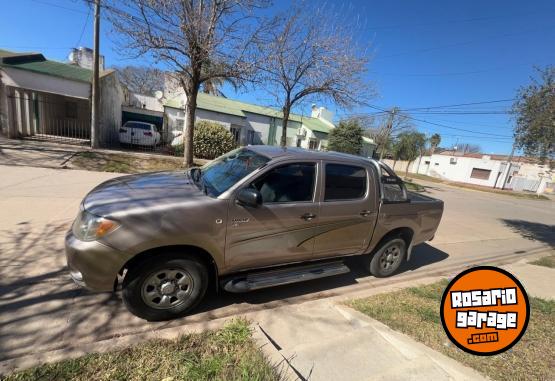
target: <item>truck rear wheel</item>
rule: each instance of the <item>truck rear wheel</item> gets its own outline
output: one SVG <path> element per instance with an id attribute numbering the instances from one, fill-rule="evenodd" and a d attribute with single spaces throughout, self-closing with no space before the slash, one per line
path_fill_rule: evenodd
<path id="1" fill-rule="evenodd" d="M 407 246 L 406 242 L 402 238 L 396 237 L 384 242 L 371 258 L 370 265 L 370 273 L 377 277 L 387 277 L 393 275 L 398 269 L 406 257 Z"/>
<path id="2" fill-rule="evenodd" d="M 139 317 L 149 321 L 159 321 L 168 320 L 183 316 L 196 307 L 205 295 L 208 284 L 208 272 L 205 266 L 195 259 L 180 257 L 176 255 L 155 256 L 130 269 L 124 278 L 123 287 L 123 301 L 130 312 Z"/>

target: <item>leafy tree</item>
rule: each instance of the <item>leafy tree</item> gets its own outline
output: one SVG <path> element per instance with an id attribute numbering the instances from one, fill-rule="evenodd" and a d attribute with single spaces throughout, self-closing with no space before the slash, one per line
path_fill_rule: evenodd
<path id="1" fill-rule="evenodd" d="M 437 147 L 438 147 L 441 142 L 441 137 L 438 133 L 434 133 L 430 138 L 430 155 L 433 155 Z"/>
<path id="2" fill-rule="evenodd" d="M 425 134 L 414 131 L 407 131 L 399 134 L 393 146 L 393 152 L 395 161 L 400 160 L 404 160 L 408 161 L 405 173 L 405 177 L 408 176 L 408 170 L 411 163 L 422 154 L 425 147 L 426 141 Z"/>
<path id="3" fill-rule="evenodd" d="M 131 92 L 148 95 L 152 95 L 155 91 L 164 90 L 164 72 L 156 68 L 134 66 L 116 67 L 113 68 L 117 71 L 120 80 Z"/>
<path id="4" fill-rule="evenodd" d="M 299 0 L 294 6 L 275 17 L 271 24 L 268 41 L 263 41 L 258 45 L 264 56 L 260 69 L 260 81 L 265 84 L 265 88 L 275 99 L 280 106 L 283 113 L 282 133 L 280 142 L 283 147 L 287 144 L 287 128 L 289 116 L 292 108 L 302 102 L 331 100 L 337 105 L 345 107 L 363 103 L 370 93 L 368 83 L 363 76 L 367 69 L 368 56 L 365 49 L 359 47 L 350 27 L 327 17 L 332 12 L 327 8 L 316 9 Z"/>
<path id="5" fill-rule="evenodd" d="M 531 83 L 518 89 L 517 99 L 513 105 L 513 111 L 516 117 L 516 126 L 514 131 L 515 143 L 516 148 L 523 149 L 526 155 L 538 157 L 542 163 L 549 161 L 551 167 L 553 167 L 555 158 L 555 66 L 551 66 L 542 70 L 538 69 L 540 75 L 539 79 L 531 78 Z"/>
<path id="6" fill-rule="evenodd" d="M 329 135 L 328 146 L 328 150 L 353 154 L 359 154 L 361 150 L 363 141 L 362 137 L 363 135 L 363 130 L 359 123 L 356 119 L 341 120 L 338 126 L 331 131 Z"/>

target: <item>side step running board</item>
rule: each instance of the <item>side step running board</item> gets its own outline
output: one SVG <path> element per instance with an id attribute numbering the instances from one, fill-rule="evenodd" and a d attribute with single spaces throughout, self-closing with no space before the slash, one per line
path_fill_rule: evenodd
<path id="1" fill-rule="evenodd" d="M 262 271 L 235 277 L 225 282 L 224 287 L 226 291 L 235 293 L 244 292 L 280 285 L 288 284 L 342 274 L 346 273 L 350 271 L 348 267 L 344 265 L 342 261 L 329 262 L 292 267 L 275 270 Z"/>

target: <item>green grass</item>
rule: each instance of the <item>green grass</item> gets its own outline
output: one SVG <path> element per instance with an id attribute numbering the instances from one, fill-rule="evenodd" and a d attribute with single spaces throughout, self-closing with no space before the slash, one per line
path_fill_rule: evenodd
<path id="1" fill-rule="evenodd" d="M 71 158 L 67 166 L 74 169 L 79 169 L 95 171 L 125 173 L 138 173 L 154 171 L 175 170 L 183 169 L 183 159 L 179 157 L 163 157 L 146 154 L 142 155 L 131 155 L 120 153 L 112 153 L 88 151 L 78 153 Z M 194 163 L 198 165 L 202 163 Z"/>
<path id="2" fill-rule="evenodd" d="M 551 268 L 555 268 L 555 255 L 549 255 L 551 256 L 546 256 L 532 262 L 530 262 L 531 264 L 548 267 Z"/>
<path id="3" fill-rule="evenodd" d="M 245 320 L 238 319 L 228 323 L 223 329 L 184 336 L 175 341 L 157 340 L 143 343 L 127 349 L 103 354 L 91 354 L 75 359 L 40 366 L 9 375 L 3 380 L 8 381 L 37 380 L 80 380 L 84 381 L 103 380 L 192 380 L 279 380 L 280 376 L 268 362 L 252 340 L 250 328 Z"/>
<path id="4" fill-rule="evenodd" d="M 447 337 L 440 322 L 439 309 L 442 293 L 448 282 L 444 281 L 434 284 L 406 289 L 391 293 L 377 295 L 369 298 L 350 301 L 350 306 L 386 324 L 396 330 L 408 335 L 430 347 L 496 380 L 542 380 L 553 379 L 553 369 L 555 369 L 555 302 L 536 298 L 530 298 L 531 306 L 531 316 L 527 331 L 521 340 L 511 349 L 501 354 L 493 356 L 476 356 L 465 353 L 453 344 Z"/>

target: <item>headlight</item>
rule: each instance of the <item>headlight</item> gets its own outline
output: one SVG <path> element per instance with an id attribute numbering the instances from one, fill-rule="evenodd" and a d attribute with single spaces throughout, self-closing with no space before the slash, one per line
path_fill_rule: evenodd
<path id="1" fill-rule="evenodd" d="M 104 236 L 117 228 L 120 225 L 111 220 L 91 214 L 85 211 L 81 211 L 77 217 L 73 224 L 72 230 L 75 237 L 83 241 L 92 241 L 100 238 Z"/>

